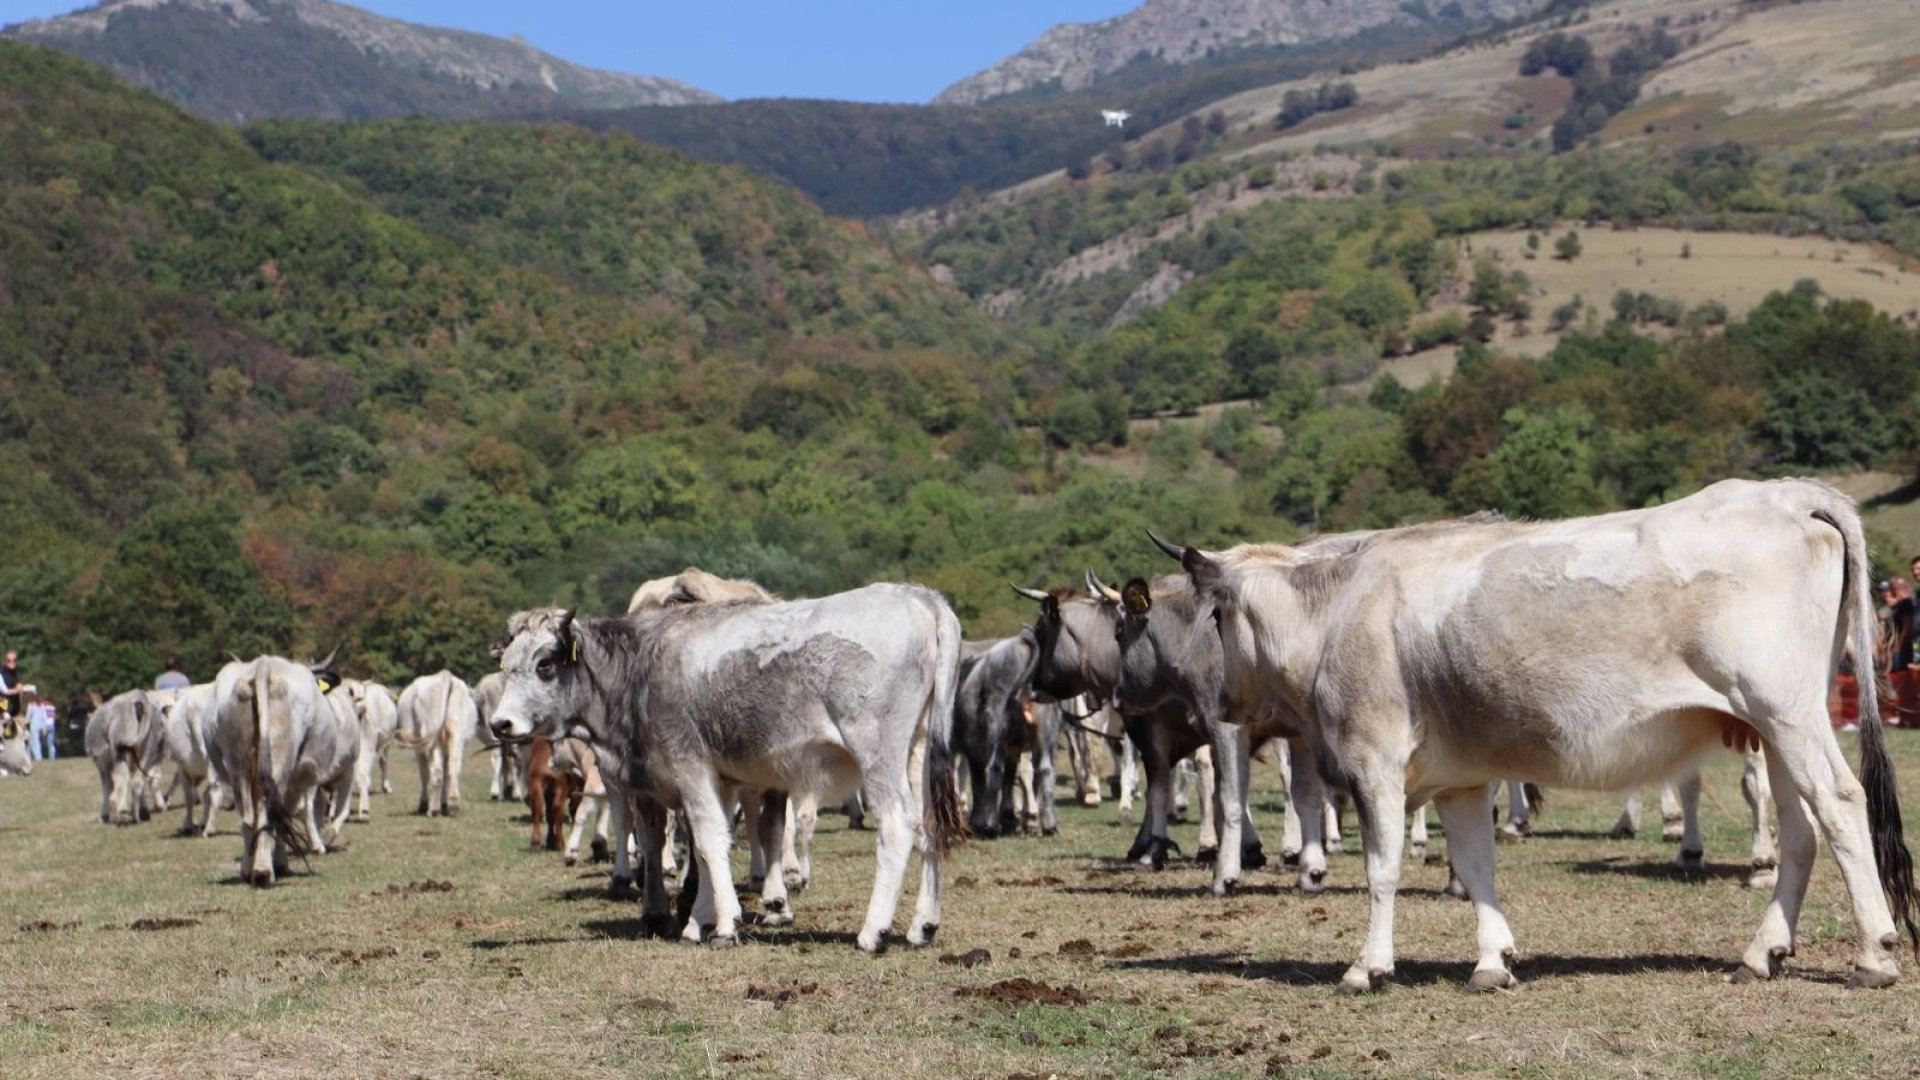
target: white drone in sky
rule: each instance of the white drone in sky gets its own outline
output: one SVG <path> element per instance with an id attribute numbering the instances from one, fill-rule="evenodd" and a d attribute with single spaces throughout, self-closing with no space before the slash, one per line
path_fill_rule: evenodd
<path id="1" fill-rule="evenodd" d="M 1104 110 L 1100 111 L 1107 126 L 1123 128 L 1125 123 L 1133 114 L 1125 110 Z"/>

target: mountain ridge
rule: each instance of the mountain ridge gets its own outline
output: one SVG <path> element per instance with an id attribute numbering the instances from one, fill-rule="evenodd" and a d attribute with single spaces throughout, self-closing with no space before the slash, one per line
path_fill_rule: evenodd
<path id="1" fill-rule="evenodd" d="M 1017 53 L 944 89 L 932 100 L 935 105 L 976 104 L 1055 83 L 1068 92 L 1087 89 L 1098 80 L 1144 57 L 1179 65 L 1234 49 L 1299 45 L 1338 40 L 1390 23 L 1417 24 L 1435 18 L 1505 18 L 1541 7 L 1543 0 L 1449 0 L 1429 6 L 1426 0 L 1148 0 L 1121 16 L 1093 23 L 1062 23 Z"/>
<path id="2" fill-rule="evenodd" d="M 109 0 L 65 15 L 4 26 L 0 36 L 56 48 L 107 68 L 123 80 L 156 91 L 205 118 L 231 123 L 287 115 L 366 119 L 421 113 L 443 119 L 506 117 L 570 107 L 603 108 L 719 102 L 721 97 L 675 80 L 588 68 L 544 52 L 521 40 L 406 22 L 329 0 Z"/>

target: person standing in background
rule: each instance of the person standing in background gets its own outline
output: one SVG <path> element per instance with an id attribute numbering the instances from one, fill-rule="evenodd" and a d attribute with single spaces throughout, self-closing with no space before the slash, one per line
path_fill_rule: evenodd
<path id="1" fill-rule="evenodd" d="M 52 701 L 48 698 L 36 696 L 35 700 L 28 710 L 30 722 L 29 735 L 29 746 L 39 760 L 57 760 L 57 711 Z"/>
<path id="2" fill-rule="evenodd" d="M 180 670 L 180 662 L 176 656 L 169 655 L 165 662 L 165 670 L 155 679 L 154 690 L 173 690 L 186 689 L 192 685 L 191 679 Z"/>
<path id="3" fill-rule="evenodd" d="M 8 650 L 5 655 L 4 664 L 0 664 L 0 701 L 4 701 L 5 710 L 13 717 L 24 720 L 20 679 L 17 667 L 18 659 L 16 650 Z"/>

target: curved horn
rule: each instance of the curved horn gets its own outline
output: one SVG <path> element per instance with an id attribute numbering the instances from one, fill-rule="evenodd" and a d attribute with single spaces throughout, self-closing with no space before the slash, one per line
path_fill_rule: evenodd
<path id="1" fill-rule="evenodd" d="M 1050 594 L 1042 590 L 1025 588 L 1009 582 L 1009 587 L 1017 594 L 1027 599 L 1037 601 L 1045 601 Z"/>
<path id="2" fill-rule="evenodd" d="M 1096 574 L 1089 568 L 1085 573 L 1086 584 L 1090 593 L 1108 602 L 1118 603 L 1120 599 L 1119 593 L 1106 586 L 1098 579 Z"/>
<path id="3" fill-rule="evenodd" d="M 337 645 L 325 658 L 313 664 L 309 665 L 311 669 L 318 671 L 330 668 L 338 650 Z"/>
<path id="4" fill-rule="evenodd" d="M 1184 560 L 1186 549 L 1180 546 L 1174 545 L 1163 539 L 1151 530 L 1147 530 L 1147 534 L 1154 544 L 1166 554 L 1178 562 Z"/>

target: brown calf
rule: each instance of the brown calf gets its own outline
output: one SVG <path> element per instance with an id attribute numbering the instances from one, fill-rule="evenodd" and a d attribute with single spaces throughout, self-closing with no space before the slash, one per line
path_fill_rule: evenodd
<path id="1" fill-rule="evenodd" d="M 525 789 L 532 822 L 530 850 L 539 851 L 543 845 L 547 850 L 558 851 L 563 847 L 562 830 L 577 809 L 584 791 L 583 777 L 576 771 L 556 767 L 553 741 L 536 736 L 531 743 Z"/>

